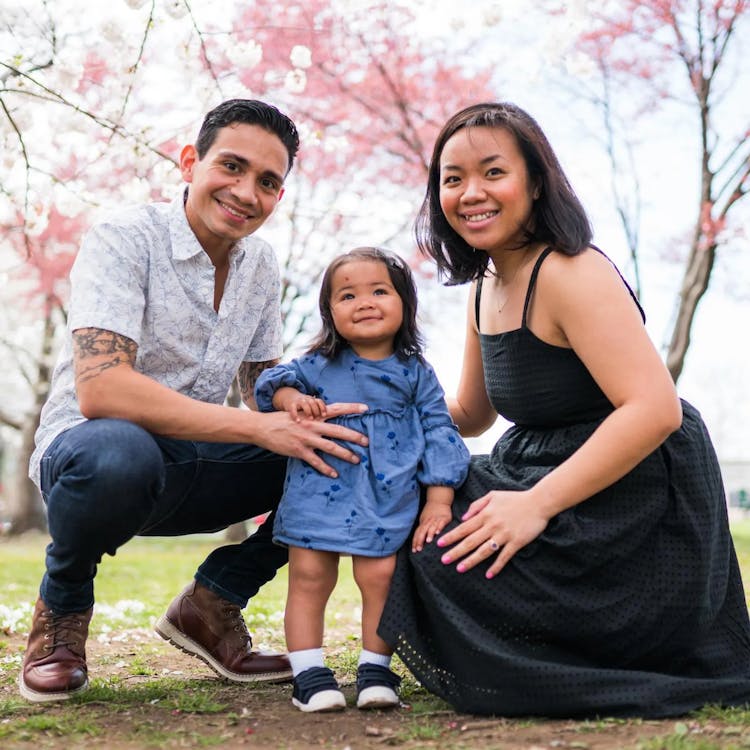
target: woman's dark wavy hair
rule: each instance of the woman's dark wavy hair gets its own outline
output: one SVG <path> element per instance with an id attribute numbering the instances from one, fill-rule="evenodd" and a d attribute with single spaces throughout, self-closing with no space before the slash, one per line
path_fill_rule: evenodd
<path id="1" fill-rule="evenodd" d="M 423 340 L 417 325 L 417 291 L 411 270 L 406 262 L 397 255 L 385 249 L 376 247 L 359 247 L 335 258 L 328 266 L 323 276 L 319 297 L 319 308 L 322 324 L 321 330 L 309 345 L 308 353 L 319 353 L 330 359 L 334 358 L 350 345 L 338 332 L 335 327 L 331 310 L 332 279 L 335 272 L 345 264 L 356 261 L 382 262 L 386 267 L 391 281 L 403 304 L 403 320 L 394 340 L 394 352 L 402 361 L 413 355 L 423 361 Z"/>
<path id="2" fill-rule="evenodd" d="M 426 194 L 416 220 L 415 231 L 417 244 L 422 253 L 434 259 L 441 277 L 447 278 L 446 285 L 461 284 L 478 278 L 484 274 L 489 260 L 486 252 L 475 249 L 451 228 L 440 206 L 440 158 L 447 142 L 459 129 L 475 127 L 503 128 L 515 137 L 527 167 L 530 185 L 538 187 L 539 196 L 534 202 L 531 216 L 525 231 L 525 243 L 543 242 L 568 255 L 576 255 L 590 244 L 592 237 L 592 230 L 586 213 L 570 184 L 550 144 L 538 124 L 528 113 L 511 103 L 481 103 L 464 108 L 449 119 L 437 137 L 429 168 Z"/>

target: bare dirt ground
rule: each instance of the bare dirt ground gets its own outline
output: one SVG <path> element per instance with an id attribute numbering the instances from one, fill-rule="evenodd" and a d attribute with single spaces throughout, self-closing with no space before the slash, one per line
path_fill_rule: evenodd
<path id="1" fill-rule="evenodd" d="M 291 706 L 291 685 L 239 686 L 219 681 L 203 663 L 178 651 L 150 633 L 128 631 L 122 634 L 111 633 L 106 642 L 91 640 L 88 649 L 90 675 L 96 684 L 111 682 L 117 692 L 91 702 L 36 705 L 20 702 L 15 683 L 16 666 L 26 642 L 20 633 L 4 637 L 3 679 L 0 685 L 0 748 L 106 748 L 110 749 L 203 747 L 284 749 L 335 748 L 342 750 L 372 750 L 389 746 L 414 750 L 425 748 L 484 748 L 490 750 L 546 750 L 556 748 L 586 750 L 651 750 L 679 748 L 750 748 L 750 726 L 706 719 L 696 720 L 639 721 L 635 720 L 567 721 L 490 719 L 456 713 L 418 689 L 399 710 L 362 712 L 352 707 L 354 696 L 353 677 L 338 674 L 350 705 L 343 713 L 308 715 Z M 171 685 L 171 692 L 159 693 L 160 685 Z"/>

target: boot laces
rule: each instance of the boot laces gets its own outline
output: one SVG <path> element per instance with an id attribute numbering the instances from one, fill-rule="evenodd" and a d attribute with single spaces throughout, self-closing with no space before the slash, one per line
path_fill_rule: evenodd
<path id="1" fill-rule="evenodd" d="M 230 602 L 225 602 L 223 609 L 224 616 L 231 624 L 232 629 L 236 632 L 240 634 L 243 644 L 249 647 L 252 645 L 252 640 L 243 617 L 239 606 Z"/>
<path id="2" fill-rule="evenodd" d="M 82 619 L 80 613 L 72 613 L 59 615 L 50 610 L 46 610 L 41 615 L 45 621 L 44 628 L 45 632 L 44 639 L 52 642 L 43 644 L 46 651 L 54 651 L 58 646 L 73 647 L 80 645 L 80 632 L 82 628 Z"/>

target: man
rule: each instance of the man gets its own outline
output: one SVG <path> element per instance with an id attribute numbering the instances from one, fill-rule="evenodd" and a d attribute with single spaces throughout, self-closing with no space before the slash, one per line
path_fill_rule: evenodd
<path id="1" fill-rule="evenodd" d="M 183 148 L 179 161 L 186 188 L 173 202 L 126 209 L 88 232 L 72 270 L 68 336 L 60 355 L 37 435 L 29 472 L 45 496 L 51 539 L 19 684 L 22 696 L 36 702 L 64 699 L 88 686 L 85 645 L 94 602 L 94 579 L 99 561 L 136 535 L 173 535 L 212 531 L 276 508 L 281 493 L 287 455 L 302 458 L 318 471 L 336 476 L 316 450 L 355 462 L 359 458 L 337 440 L 366 445 L 364 436 L 338 425 L 311 421 L 295 422 L 285 412 L 265 414 L 254 411 L 253 386 L 261 370 L 276 363 L 282 352 L 279 269 L 271 247 L 251 235 L 267 220 L 280 198 L 300 142 L 293 122 L 274 107 L 255 100 L 228 100 L 207 114 L 196 142 Z M 233 681 L 284 680 L 291 676 L 287 657 L 255 652 L 240 610 L 287 559 L 287 551 L 271 542 L 272 517 L 242 544 L 219 547 L 201 564 L 192 583 L 174 600 L 156 626 L 160 636 L 205 661 L 220 675 Z M 247 410 L 222 406 L 236 374 Z M 360 411 L 363 405 L 341 404 L 329 409 L 330 416 Z"/>

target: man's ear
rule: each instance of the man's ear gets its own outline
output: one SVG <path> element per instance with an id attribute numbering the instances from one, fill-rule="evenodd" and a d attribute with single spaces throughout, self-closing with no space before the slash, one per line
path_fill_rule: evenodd
<path id="1" fill-rule="evenodd" d="M 183 147 L 180 156 L 180 168 L 184 181 L 189 183 L 192 182 L 193 176 L 193 170 L 194 166 L 198 160 L 197 152 L 194 145 L 187 145 Z"/>

